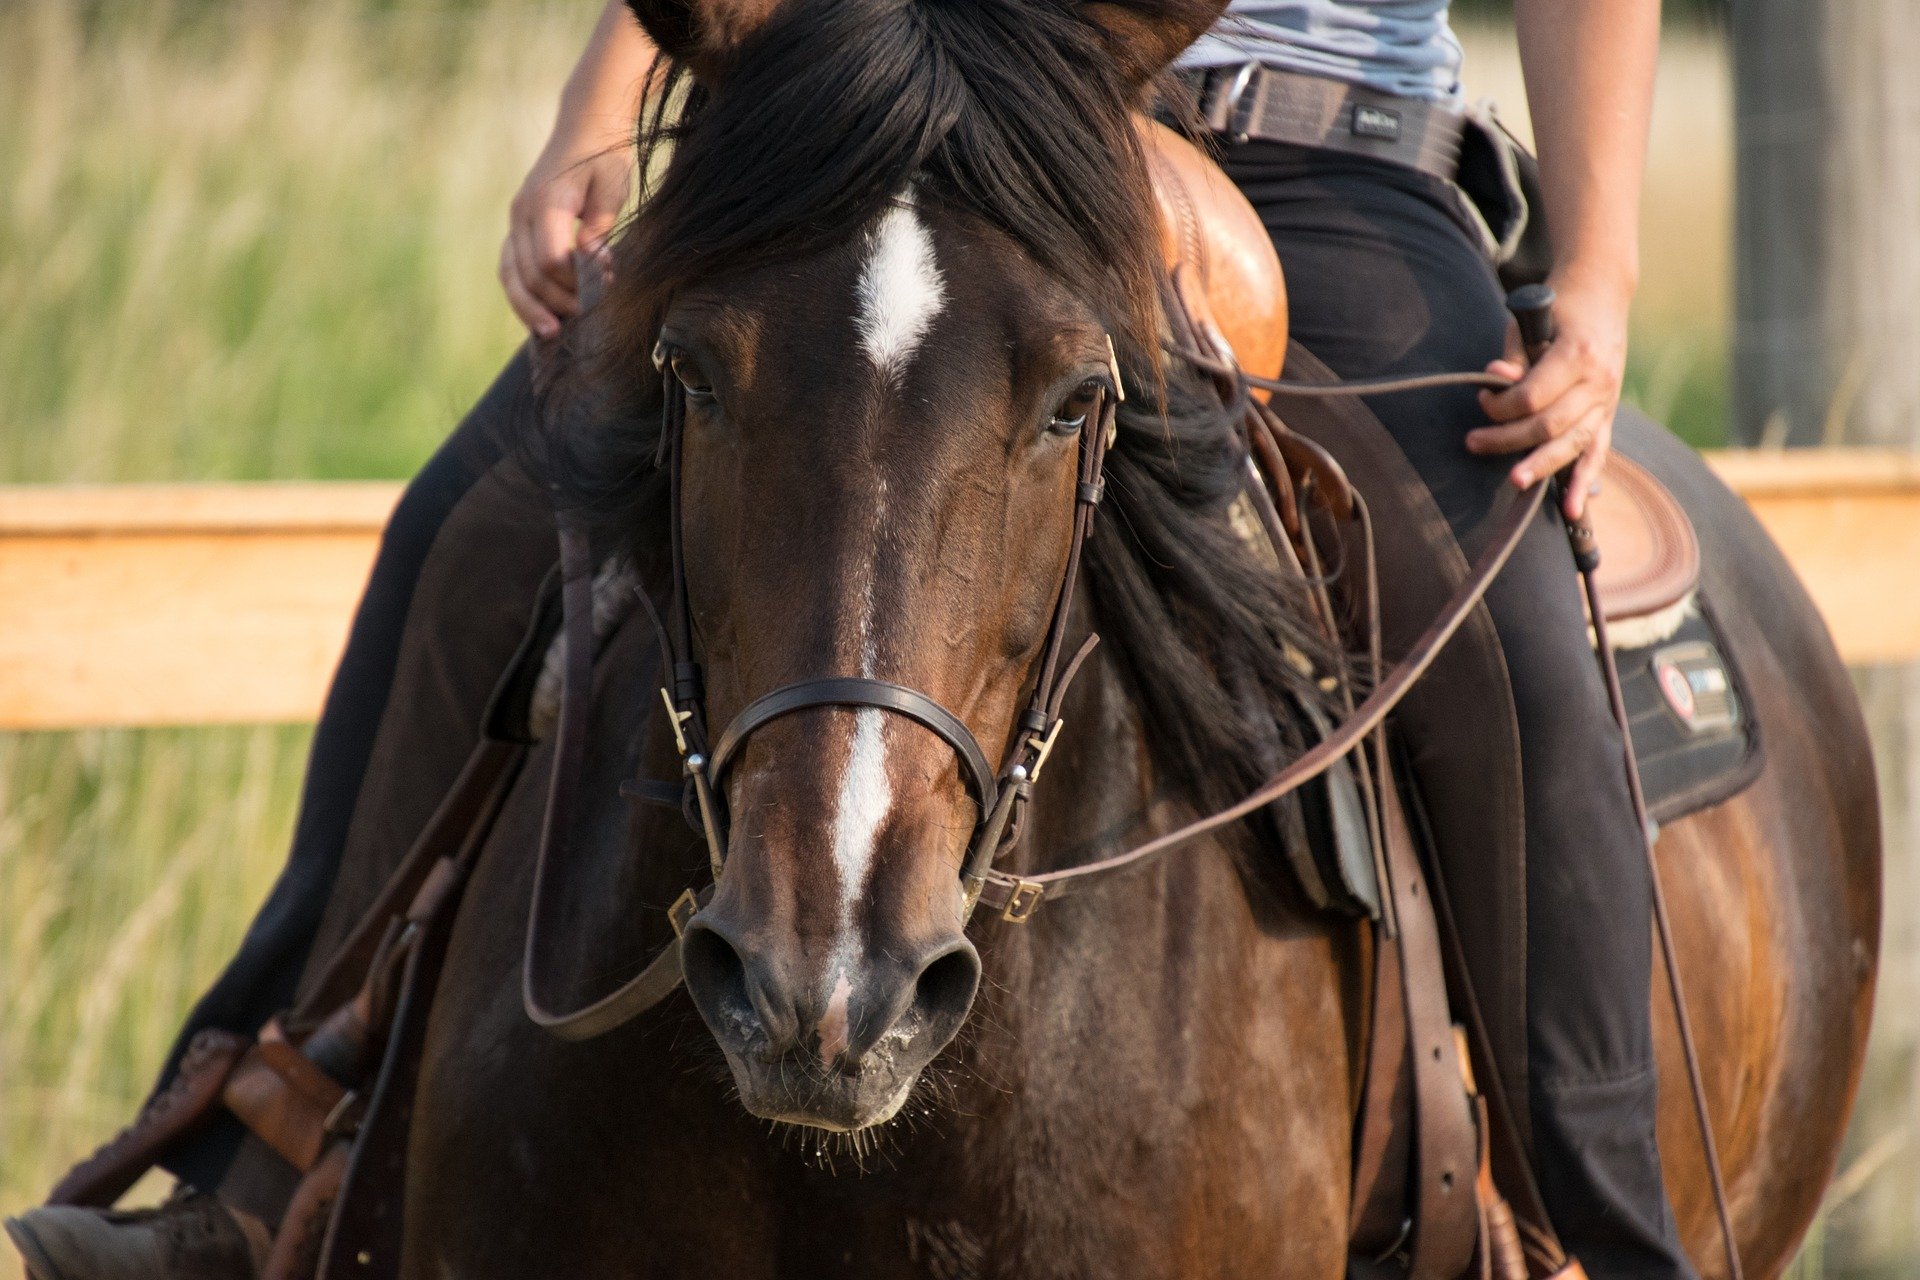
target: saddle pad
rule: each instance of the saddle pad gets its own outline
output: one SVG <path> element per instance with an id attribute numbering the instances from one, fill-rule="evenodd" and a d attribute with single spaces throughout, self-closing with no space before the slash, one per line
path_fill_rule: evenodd
<path id="1" fill-rule="evenodd" d="M 1699 606 L 1689 609 L 1672 635 L 1641 647 L 1615 653 L 1650 817 L 1664 824 L 1735 796 L 1757 778 L 1763 761 L 1757 721 L 1752 717 L 1739 674 L 1709 612 Z"/>

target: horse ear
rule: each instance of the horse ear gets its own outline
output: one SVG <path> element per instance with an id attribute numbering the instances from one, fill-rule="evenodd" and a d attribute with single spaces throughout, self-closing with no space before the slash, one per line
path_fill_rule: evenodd
<path id="1" fill-rule="evenodd" d="M 655 44 L 674 60 L 688 67 L 698 79 L 710 81 L 725 73 L 740 45 L 774 15 L 785 0 L 627 0 L 627 4 Z"/>
<path id="2" fill-rule="evenodd" d="M 1127 81 L 1141 91 L 1183 51 L 1209 29 L 1227 9 L 1227 0 L 1090 0 L 1081 6 L 1083 15 L 1102 31 Z"/>

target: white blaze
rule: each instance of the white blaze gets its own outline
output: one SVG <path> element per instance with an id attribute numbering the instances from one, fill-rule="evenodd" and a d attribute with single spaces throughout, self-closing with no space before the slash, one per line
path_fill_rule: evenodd
<path id="1" fill-rule="evenodd" d="M 931 237 L 917 214 L 910 189 L 884 212 L 868 236 L 868 255 L 856 288 L 859 330 L 863 348 L 885 381 L 896 382 L 945 301 L 944 281 L 935 259 Z"/>
<path id="2" fill-rule="evenodd" d="M 889 206 L 866 235 L 866 258 L 855 286 L 856 322 L 861 346 L 885 387 L 896 387 L 945 300 L 944 280 L 936 262 L 931 236 L 917 213 L 911 188 Z M 883 746 L 886 713 L 873 707 L 855 711 L 853 735 L 836 804 L 832 856 L 839 884 L 838 937 L 825 977 L 831 993 L 819 1030 L 822 1060 L 831 1061 L 848 1046 L 855 908 L 867 884 L 880 830 L 894 802 Z M 887 496 L 884 483 L 876 486 L 868 516 L 872 554 L 856 607 L 862 676 L 875 675 L 873 563 L 883 540 Z"/>

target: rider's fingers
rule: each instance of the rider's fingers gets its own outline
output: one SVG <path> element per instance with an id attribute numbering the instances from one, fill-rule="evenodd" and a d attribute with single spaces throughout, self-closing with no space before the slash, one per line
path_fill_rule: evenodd
<path id="1" fill-rule="evenodd" d="M 1517 383 L 1524 377 L 1527 371 L 1524 359 L 1508 359 L 1504 358 L 1492 362 L 1486 366 L 1485 373 L 1510 383 Z"/>
<path id="2" fill-rule="evenodd" d="M 1481 407 L 1490 420 L 1499 423 L 1516 421 L 1540 413 L 1560 400 L 1580 380 L 1581 372 L 1578 362 L 1562 353 L 1559 348 L 1552 348 L 1516 385 L 1504 391 L 1481 391 L 1480 396 Z"/>
<path id="3" fill-rule="evenodd" d="M 1517 320 L 1509 314 L 1505 328 L 1503 361 L 1524 371 L 1526 364 L 1525 346 Z"/>
<path id="4" fill-rule="evenodd" d="M 626 169 L 622 167 L 618 178 L 603 173 L 587 187 L 579 217 L 580 221 L 577 237 L 578 248 L 590 254 L 601 252 L 617 223 L 628 197 L 630 182 L 626 178 Z"/>
<path id="5" fill-rule="evenodd" d="M 528 238 L 534 257 L 534 265 L 543 277 L 565 292 L 570 300 L 578 293 L 572 255 L 578 244 L 575 213 L 561 207 L 549 206 L 540 211 L 530 224 Z"/>
<path id="6" fill-rule="evenodd" d="M 531 332 L 540 338 L 551 338 L 559 334 L 560 322 L 525 286 L 521 279 L 517 256 L 510 236 L 502 245 L 498 271 L 499 277 L 510 306 L 514 313 Z"/>
<path id="7" fill-rule="evenodd" d="M 1582 416 L 1577 407 L 1563 400 L 1548 406 L 1545 410 L 1515 421 L 1475 429 L 1466 435 L 1465 444 L 1470 452 L 1483 455 L 1514 453 L 1539 447 L 1565 434 Z"/>
<path id="8" fill-rule="evenodd" d="M 1595 440 L 1599 414 L 1596 406 L 1583 415 L 1568 429 L 1541 445 L 1520 462 L 1511 472 L 1511 478 L 1516 487 L 1525 488 L 1575 462 Z"/>
<path id="9" fill-rule="evenodd" d="M 1581 453 L 1572 470 L 1563 506 L 1564 513 L 1570 519 L 1580 519 L 1585 513 L 1588 504 L 1599 491 L 1600 479 L 1610 447 L 1611 423 L 1603 421 L 1601 427 L 1588 447 Z"/>
<path id="10" fill-rule="evenodd" d="M 533 223 L 517 222 L 512 230 L 511 239 L 521 282 L 551 314 L 563 318 L 573 315 L 578 309 L 570 283 L 559 281 L 541 266 L 542 250 L 536 241 Z M 567 269 L 567 282 L 572 278 L 570 263 Z"/>

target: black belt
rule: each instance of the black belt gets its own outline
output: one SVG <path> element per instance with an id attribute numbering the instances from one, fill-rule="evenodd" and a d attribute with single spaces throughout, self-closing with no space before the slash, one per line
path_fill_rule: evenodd
<path id="1" fill-rule="evenodd" d="M 1402 97 L 1339 81 L 1272 68 L 1252 61 L 1239 66 L 1188 70 L 1183 76 L 1208 127 L 1238 142 L 1257 139 L 1373 157 L 1452 181 L 1457 170 L 1465 113 L 1447 103 Z"/>

